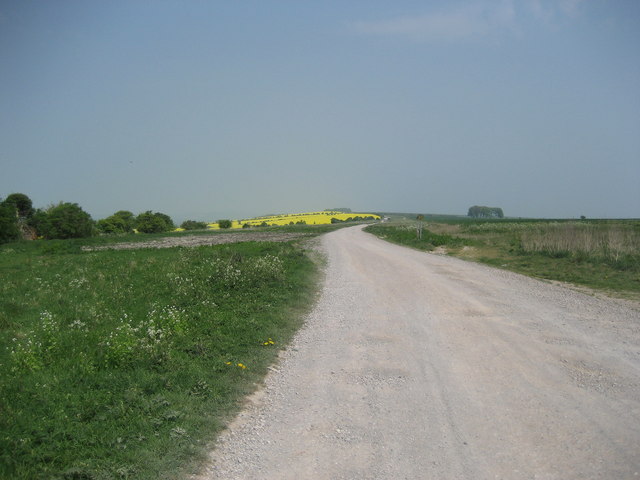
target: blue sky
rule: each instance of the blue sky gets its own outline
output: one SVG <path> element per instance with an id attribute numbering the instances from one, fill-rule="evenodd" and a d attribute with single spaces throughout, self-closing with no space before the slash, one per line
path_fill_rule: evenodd
<path id="1" fill-rule="evenodd" d="M 77 202 L 97 220 L 119 210 L 165 212 L 179 221 L 189 218 L 211 220 L 346 206 L 356 210 L 465 214 L 470 205 L 500 206 L 508 216 L 543 217 L 640 217 L 640 2 L 608 0 L 328 1 L 38 1 L 0 1 L 0 198 L 14 192 L 26 193 L 39 208 L 58 201 Z"/>

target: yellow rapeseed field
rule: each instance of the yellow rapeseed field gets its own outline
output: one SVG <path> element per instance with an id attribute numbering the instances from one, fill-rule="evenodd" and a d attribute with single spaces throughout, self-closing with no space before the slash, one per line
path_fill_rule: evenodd
<path id="1" fill-rule="evenodd" d="M 367 213 L 354 213 L 356 212 L 347 213 L 336 211 L 322 211 L 320 212 L 313 212 L 275 215 L 265 216 L 239 220 L 232 220 L 231 229 L 238 229 L 243 228 L 245 224 L 252 227 L 261 226 L 277 226 L 302 223 L 309 225 L 314 225 L 331 224 L 333 218 L 341 221 L 345 221 L 357 217 L 363 218 L 367 217 L 380 220 L 380 216 Z M 208 229 L 220 229 L 218 223 L 212 223 L 208 224 Z"/>

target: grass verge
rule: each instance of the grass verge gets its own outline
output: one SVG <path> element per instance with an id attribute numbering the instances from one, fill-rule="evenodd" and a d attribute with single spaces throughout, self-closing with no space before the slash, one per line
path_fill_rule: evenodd
<path id="1" fill-rule="evenodd" d="M 0 479 L 127 479 L 184 478 L 185 471 L 197 464 L 217 432 L 239 407 L 242 398 L 260 381 L 282 346 L 289 342 L 314 297 L 317 268 L 297 243 L 252 242 L 206 247 L 105 251 L 80 253 L 75 242 L 49 244 L 34 242 L 0 246 Z"/>
<path id="2" fill-rule="evenodd" d="M 445 223 L 429 222 L 421 240 L 417 239 L 415 222 L 407 220 L 368 226 L 365 230 L 391 242 L 427 251 L 441 246 L 444 252 L 457 257 L 487 264 L 544 279 L 561 281 L 596 289 L 624 298 L 640 300 L 640 222 L 632 220 L 575 222 L 567 221 L 522 221 L 518 220 L 484 221 L 463 219 L 459 221 L 449 220 Z"/>

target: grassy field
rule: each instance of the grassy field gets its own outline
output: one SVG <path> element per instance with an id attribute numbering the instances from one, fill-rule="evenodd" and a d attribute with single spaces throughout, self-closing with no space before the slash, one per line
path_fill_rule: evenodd
<path id="1" fill-rule="evenodd" d="M 366 230 L 390 241 L 428 251 L 438 248 L 448 254 L 541 278 L 566 282 L 598 289 L 627 298 L 640 299 L 640 220 L 567 221 L 557 220 L 478 220 L 450 217 L 426 219 L 422 240 L 417 239 L 416 222 L 406 215 L 394 217 L 390 223 L 368 226 Z"/>
<path id="2" fill-rule="evenodd" d="M 0 246 L 0 479 L 133 479 L 180 478 L 197 463 L 220 428 L 238 408 L 242 398 L 261 380 L 280 348 L 288 342 L 313 303 L 318 269 L 299 243 L 259 242 L 204 247 L 81 252 L 81 246 L 124 241 L 124 237 L 75 241 L 13 243 Z M 134 236 L 135 241 L 150 236 Z"/>

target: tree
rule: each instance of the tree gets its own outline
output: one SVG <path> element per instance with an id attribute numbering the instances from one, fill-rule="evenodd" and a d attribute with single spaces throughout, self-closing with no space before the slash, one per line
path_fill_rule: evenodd
<path id="1" fill-rule="evenodd" d="M 114 213 L 113 216 L 117 217 L 123 221 L 127 227 L 127 231 L 133 231 L 135 225 L 136 217 L 131 211 L 121 210 Z"/>
<path id="2" fill-rule="evenodd" d="M 167 226 L 167 230 L 173 230 L 175 229 L 175 225 L 171 217 L 165 214 L 160 212 L 156 212 L 155 215 L 163 220 Z"/>
<path id="3" fill-rule="evenodd" d="M 128 228 L 127 223 L 121 218 L 114 215 L 97 221 L 96 226 L 100 232 L 108 234 L 128 233 L 133 230 Z"/>
<path id="4" fill-rule="evenodd" d="M 171 220 L 167 215 L 160 213 L 155 213 L 151 211 L 147 211 L 138 215 L 135 223 L 138 231 L 144 233 L 159 233 L 168 231 L 174 228 L 173 222 Z"/>
<path id="5" fill-rule="evenodd" d="M 221 219 L 223 220 L 218 220 L 218 224 L 219 228 L 223 229 L 227 229 L 231 228 L 232 224 L 231 220 L 225 219 Z"/>
<path id="6" fill-rule="evenodd" d="M 202 222 L 191 220 L 185 220 L 180 226 L 182 229 L 187 230 L 207 229 L 207 224 L 206 222 Z"/>
<path id="7" fill-rule="evenodd" d="M 27 195 L 20 193 L 12 193 L 5 199 L 5 203 L 14 205 L 17 210 L 18 217 L 23 218 L 28 218 L 32 215 L 34 211 L 31 199 Z"/>
<path id="8" fill-rule="evenodd" d="M 35 230 L 37 236 L 44 236 L 43 232 L 44 232 L 47 227 L 46 224 L 48 215 L 47 210 L 38 208 L 34 212 L 31 217 L 28 221 L 29 226 Z"/>
<path id="9" fill-rule="evenodd" d="M 19 239 L 20 235 L 20 231 L 18 225 L 17 211 L 15 205 L 5 201 L 0 203 L 0 243 L 5 243 Z"/>
<path id="10" fill-rule="evenodd" d="M 3 203 L 13 209 L 13 214 L 18 232 L 18 238 L 27 239 L 33 239 L 37 237 L 34 229 L 30 224 L 31 217 L 33 216 L 34 212 L 31 199 L 27 195 L 20 193 L 13 193 L 8 196 Z M 6 215 L 7 211 L 3 214 Z"/>
<path id="11" fill-rule="evenodd" d="M 132 212 L 121 210 L 106 218 L 98 221 L 96 225 L 98 229 L 103 233 L 111 234 L 126 233 L 132 233 L 134 228 L 135 218 Z"/>
<path id="12" fill-rule="evenodd" d="M 51 207 L 47 210 L 38 212 L 38 225 L 36 228 L 38 233 L 48 239 L 57 239 L 82 238 L 91 236 L 93 232 L 94 223 L 89 214 L 86 212 L 76 203 L 61 202 L 57 205 Z"/>
<path id="13" fill-rule="evenodd" d="M 502 209 L 498 207 L 494 207 L 478 206 L 477 205 L 469 208 L 468 212 L 468 216 L 474 218 L 503 218 L 504 216 Z"/>

